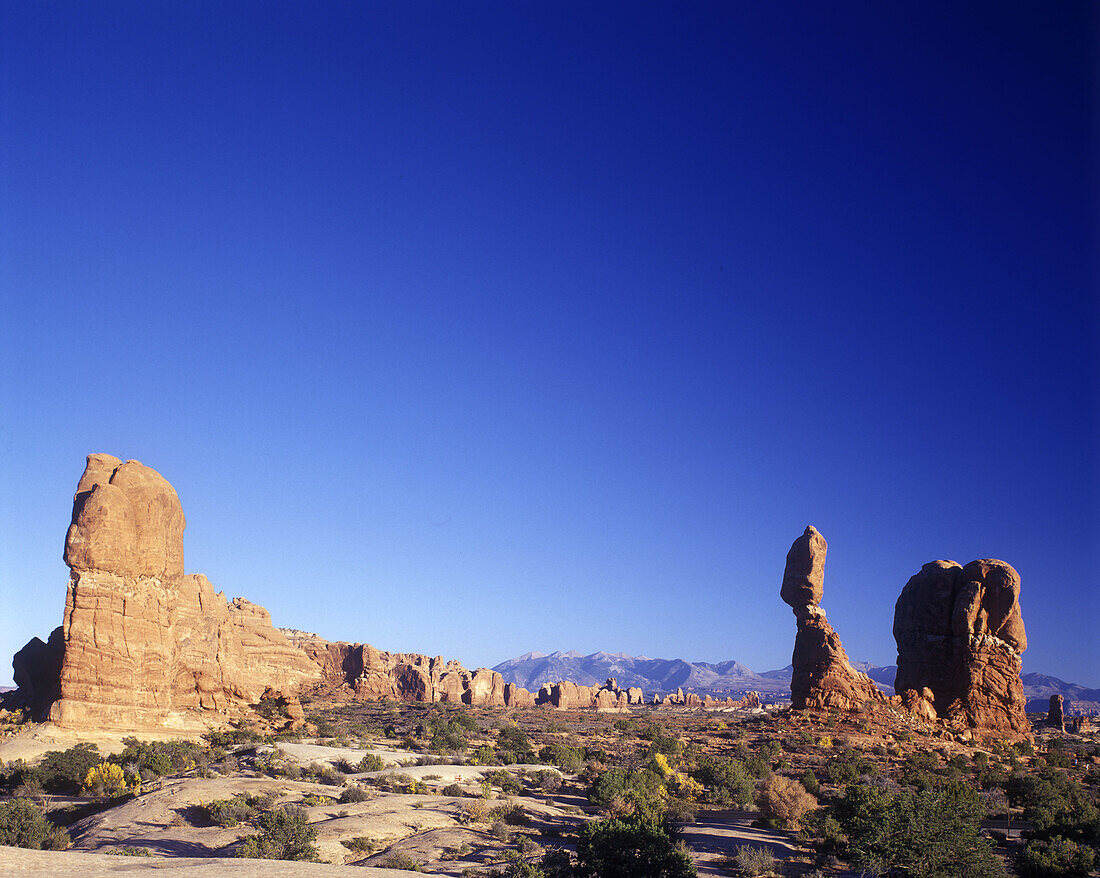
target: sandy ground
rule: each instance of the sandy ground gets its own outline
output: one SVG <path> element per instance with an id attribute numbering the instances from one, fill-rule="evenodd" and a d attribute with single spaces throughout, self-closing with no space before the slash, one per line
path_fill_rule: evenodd
<path id="1" fill-rule="evenodd" d="M 698 822 L 682 827 L 682 838 L 693 850 L 693 859 L 700 875 L 729 875 L 729 870 L 721 865 L 722 860 L 735 854 L 738 846 L 769 847 L 777 860 L 785 859 L 797 853 L 798 849 L 787 835 L 751 826 L 752 821 L 759 817 L 758 813 L 746 811 L 706 811 L 700 813 Z"/>
<path id="2" fill-rule="evenodd" d="M 89 853 L 36 851 L 0 846 L 0 874 L 7 876 L 33 876 L 37 878 L 98 878 L 102 876 L 156 874 L 156 878 L 293 878 L 398 878 L 408 878 L 409 872 L 401 870 L 262 860 L 175 858 L 142 858 Z"/>
<path id="3" fill-rule="evenodd" d="M 145 740 L 162 740 L 175 739 L 200 740 L 199 733 L 190 734 L 176 730 L 170 731 L 115 732 L 100 731 L 92 732 L 63 729 L 48 722 L 34 725 L 0 741 L 0 761 L 13 761 L 17 759 L 32 760 L 51 750 L 65 750 L 79 743 L 88 742 L 95 743 L 104 754 L 121 752 L 124 748 L 122 738 L 132 736 Z"/>

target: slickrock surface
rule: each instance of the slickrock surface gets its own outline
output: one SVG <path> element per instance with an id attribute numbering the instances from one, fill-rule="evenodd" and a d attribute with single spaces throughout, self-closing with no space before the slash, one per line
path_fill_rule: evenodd
<path id="1" fill-rule="evenodd" d="M 0 846 L 0 873 L 7 876 L 24 876 L 36 878 L 71 878 L 75 875 L 101 876 L 150 874 L 162 878 L 289 878 L 339 878 L 407 878 L 409 871 L 381 868 L 331 865 L 286 861 L 215 858 L 135 858 L 92 853 L 39 851 Z"/>
<path id="2" fill-rule="evenodd" d="M 941 560 L 928 563 L 908 581 L 896 603 L 893 631 L 898 647 L 898 667 L 895 690 L 906 703 L 926 701 L 939 718 L 958 728 L 979 728 L 1026 737 L 1031 736 L 1021 678 L 1021 656 L 1028 645 L 1019 606 L 1020 576 L 1010 565 L 1000 560 L 986 559 L 972 562 L 963 567 L 952 561 Z"/>
<path id="3" fill-rule="evenodd" d="M 824 566 L 827 550 L 825 538 L 812 526 L 808 526 L 802 536 L 795 540 L 787 556 L 781 589 L 781 598 L 792 607 L 797 620 L 797 632 L 792 661 L 793 671 L 791 684 L 792 706 L 797 709 L 824 708 L 857 709 L 869 700 L 882 700 L 882 693 L 866 675 L 853 669 L 839 639 L 819 605 L 823 595 Z"/>
<path id="4" fill-rule="evenodd" d="M 92 454 L 77 487 L 63 558 L 71 569 L 62 630 L 64 652 L 60 670 L 60 698 L 50 710 L 50 719 L 62 727 L 141 728 L 192 725 L 195 721 L 188 711 L 255 703 L 266 690 L 291 694 L 302 683 L 318 676 L 317 667 L 273 628 L 267 611 L 240 598 L 229 604 L 204 576 L 184 576 L 182 541 L 185 519 L 175 490 L 160 474 L 137 461 L 125 462 L 106 454 Z"/>

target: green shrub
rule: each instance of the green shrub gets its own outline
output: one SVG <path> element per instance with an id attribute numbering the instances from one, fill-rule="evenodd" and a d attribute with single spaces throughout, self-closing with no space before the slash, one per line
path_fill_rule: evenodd
<path id="1" fill-rule="evenodd" d="M 356 803 L 365 801 L 370 799 L 370 793 L 360 785 L 356 784 L 350 784 L 342 789 L 339 799 L 339 803 Z"/>
<path id="2" fill-rule="evenodd" d="M 862 784 L 851 784 L 846 787 L 844 798 L 835 803 L 834 814 L 840 829 L 846 837 L 849 860 L 854 867 L 873 872 L 897 870 L 910 878 L 993 878 L 1004 874 L 1002 868 L 979 831 L 985 808 L 978 793 L 961 782 L 952 781 L 937 789 L 917 792 L 906 790 L 895 792 Z"/>
<path id="3" fill-rule="evenodd" d="M 1094 851 L 1091 847 L 1057 836 L 1047 841 L 1033 840 L 1028 843 L 1021 856 L 1018 865 L 1018 871 L 1025 878 L 1056 878 L 1056 876 L 1084 876 L 1092 870 L 1096 856 Z"/>
<path id="4" fill-rule="evenodd" d="M 72 842 L 67 832 L 47 819 L 44 813 L 36 804 L 25 798 L 17 798 L 10 801 L 0 803 L 0 845 L 42 850 L 65 850 Z"/>
<path id="5" fill-rule="evenodd" d="M 80 788 L 89 771 L 102 762 L 96 745 L 92 743 L 80 743 L 65 751 L 50 751 L 45 753 L 38 765 L 27 772 L 46 790 L 53 793 L 74 792 Z"/>
<path id="6" fill-rule="evenodd" d="M 522 785 L 512 773 L 501 769 L 484 772 L 483 778 L 493 785 L 499 787 L 502 792 L 509 794 L 520 794 L 522 791 Z"/>
<path id="7" fill-rule="evenodd" d="M 801 782 L 804 787 L 811 795 L 818 796 L 821 790 L 821 785 L 812 769 L 807 768 L 801 777 Z"/>
<path id="8" fill-rule="evenodd" d="M 754 785 L 752 780 L 741 761 L 727 757 L 715 756 L 701 756 L 690 775 L 704 787 L 704 798 L 708 803 L 726 806 L 743 806 L 753 801 Z"/>
<path id="9" fill-rule="evenodd" d="M 384 868 L 423 873 L 423 863 L 409 855 L 402 852 L 395 852 L 388 855 L 379 865 Z"/>
<path id="10" fill-rule="evenodd" d="M 542 791 L 546 793 L 552 794 L 558 791 L 561 787 L 563 783 L 563 779 L 559 773 L 552 769 L 541 769 L 532 775 L 532 780 L 537 787 Z"/>
<path id="11" fill-rule="evenodd" d="M 462 797 L 465 795 L 465 791 L 463 787 L 456 783 L 452 783 L 443 787 L 441 791 L 441 795 L 455 797 Z"/>
<path id="12" fill-rule="evenodd" d="M 206 765 L 209 758 L 204 748 L 195 742 L 177 739 L 173 740 L 143 742 L 132 736 L 121 739 L 126 748 L 119 754 L 109 757 L 110 761 L 126 768 L 128 773 L 136 774 L 143 780 L 182 772 Z"/>
<path id="13" fill-rule="evenodd" d="M 354 852 L 368 855 L 374 852 L 378 844 L 373 839 L 363 836 L 347 839 L 341 840 L 341 844 L 348 849 Z"/>
<path id="14" fill-rule="evenodd" d="M 667 831 L 658 824 L 646 821 L 613 819 L 586 822 L 580 830 L 577 845 L 577 861 L 574 872 L 577 878 L 695 878 L 697 872 L 686 852 L 676 846 Z"/>
<path id="15" fill-rule="evenodd" d="M 541 761 L 557 766 L 567 773 L 572 774 L 578 773 L 584 767 L 584 756 L 583 752 L 562 742 L 554 742 L 542 748 L 538 754 Z"/>
<path id="16" fill-rule="evenodd" d="M 224 800 L 215 800 L 200 806 L 210 821 L 222 827 L 234 827 L 249 820 L 257 814 L 257 809 L 246 794 L 238 794 L 232 798 Z"/>
<path id="17" fill-rule="evenodd" d="M 386 767 L 383 759 L 377 755 L 372 753 L 366 753 L 358 764 L 357 768 L 359 772 L 368 772 L 381 771 Z"/>
<path id="18" fill-rule="evenodd" d="M 259 818 L 260 834 L 249 836 L 235 853 L 236 857 L 304 861 L 317 861 L 319 852 L 315 844 L 317 833 L 315 827 L 309 824 L 304 808 L 284 807 L 272 811 Z"/>
<path id="19" fill-rule="evenodd" d="M 615 816 L 632 816 L 658 822 L 663 818 L 665 806 L 664 789 L 660 778 L 650 770 L 631 771 L 621 768 L 612 768 L 600 774 L 590 788 L 588 795 L 590 802 Z"/>

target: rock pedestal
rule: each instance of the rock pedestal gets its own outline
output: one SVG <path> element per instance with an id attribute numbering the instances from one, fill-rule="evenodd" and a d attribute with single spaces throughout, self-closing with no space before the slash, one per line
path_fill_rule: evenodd
<path id="1" fill-rule="evenodd" d="M 781 598 L 792 607 L 797 620 L 797 632 L 792 660 L 793 670 L 791 685 L 792 705 L 795 709 L 820 708 L 859 709 L 866 701 L 882 699 L 882 694 L 868 677 L 852 668 L 839 638 L 819 604 L 823 596 L 824 567 L 827 550 L 825 538 L 812 526 L 808 526 L 803 534 L 793 544 L 787 555 L 781 590 Z"/>

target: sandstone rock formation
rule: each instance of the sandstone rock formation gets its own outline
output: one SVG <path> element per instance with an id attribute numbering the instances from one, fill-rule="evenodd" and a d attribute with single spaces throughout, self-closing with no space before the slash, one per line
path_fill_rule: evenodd
<path id="1" fill-rule="evenodd" d="M 1059 694 L 1055 694 L 1050 697 L 1050 702 L 1046 724 L 1061 731 L 1065 732 L 1065 719 L 1063 709 L 1063 696 Z"/>
<path id="2" fill-rule="evenodd" d="M 894 690 L 921 713 L 932 713 L 955 728 L 982 728 L 1018 737 L 1030 737 L 1020 672 L 1022 654 L 1028 645 L 1018 602 L 1020 575 L 1004 561 L 987 559 L 972 562 L 963 567 L 952 561 L 935 561 L 924 565 L 907 583 L 896 603 L 893 630 L 898 648 L 898 668 Z"/>
<path id="3" fill-rule="evenodd" d="M 793 670 L 791 685 L 792 705 L 795 709 L 824 708 L 857 709 L 869 700 L 882 700 L 882 694 L 868 677 L 852 668 L 838 636 L 827 620 L 825 612 L 819 606 L 823 593 L 824 566 L 827 549 L 825 538 L 812 526 L 808 526 L 804 532 L 792 545 L 787 555 L 781 590 L 781 598 L 792 607 L 797 620 L 797 632 L 792 662 Z"/>
<path id="4" fill-rule="evenodd" d="M 439 702 L 462 703 L 475 706 L 504 706 L 506 702 L 503 678 L 499 673 L 483 668 L 470 672 L 458 662 L 419 654 L 382 652 L 370 645 L 327 641 L 311 633 L 282 629 L 290 641 L 321 668 L 321 685 L 332 691 L 343 690 L 351 699 L 363 701 Z"/>
<path id="5" fill-rule="evenodd" d="M 13 677 L 17 690 L 3 699 L 5 707 L 26 709 L 34 720 L 45 720 L 50 707 L 60 696 L 60 674 L 64 653 L 63 629 L 59 626 L 50 634 L 47 643 L 35 636 L 13 656 Z"/>
<path id="6" fill-rule="evenodd" d="M 59 697 L 50 710 L 50 719 L 63 726 L 110 728 L 169 727 L 189 724 L 186 711 L 256 703 L 267 689 L 291 697 L 300 684 L 317 676 L 317 667 L 273 628 L 266 610 L 239 598 L 230 603 L 202 576 L 183 576 L 183 512 L 174 488 L 157 472 L 137 461 L 123 461 L 106 454 L 90 455 L 76 492 L 63 558 L 71 569 L 62 629 L 63 653 L 58 682 Z"/>

